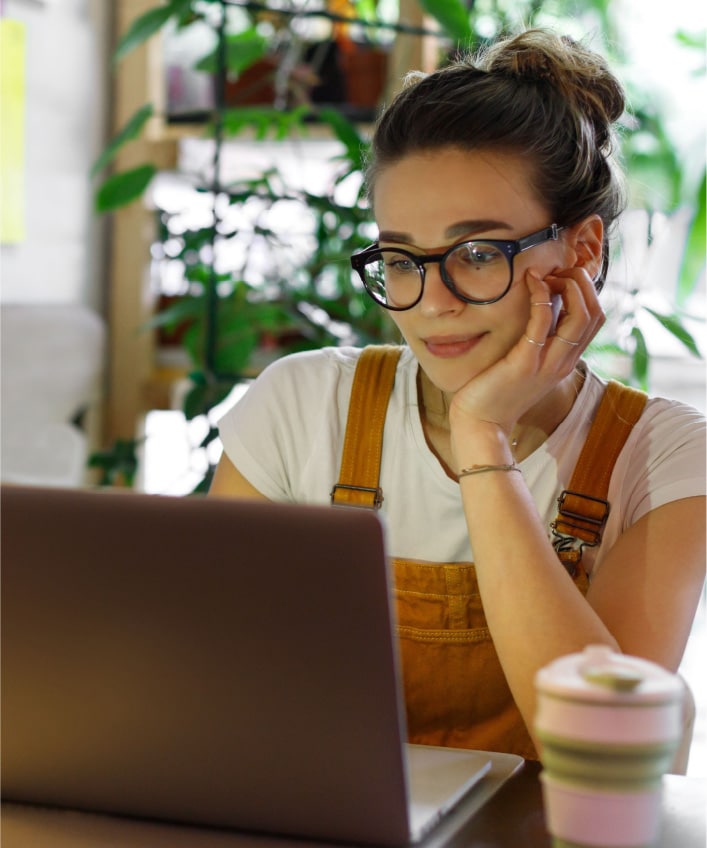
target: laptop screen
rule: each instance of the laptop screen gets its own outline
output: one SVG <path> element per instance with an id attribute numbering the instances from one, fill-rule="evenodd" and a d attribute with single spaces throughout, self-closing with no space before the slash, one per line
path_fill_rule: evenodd
<path id="1" fill-rule="evenodd" d="M 382 523 L 374 512 L 194 497 L 173 498 L 129 492 L 45 489 L 4 486 L 2 494 L 2 786 L 3 798 L 182 822 L 394 844 L 407 840 L 406 778 L 402 752 L 405 733 Z"/>

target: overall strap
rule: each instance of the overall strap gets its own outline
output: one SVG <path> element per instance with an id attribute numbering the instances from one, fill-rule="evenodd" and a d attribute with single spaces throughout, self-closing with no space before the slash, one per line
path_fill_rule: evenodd
<path id="1" fill-rule="evenodd" d="M 388 345 L 377 345 L 364 348 L 357 363 L 350 400 L 339 480 L 331 492 L 331 504 L 379 509 L 383 500 L 383 494 L 379 484 L 379 472 L 382 452 L 383 434 L 387 408 L 395 379 L 396 369 L 403 347 Z"/>
<path id="2" fill-rule="evenodd" d="M 610 508 L 607 498 L 610 479 L 616 461 L 634 425 L 640 417 L 647 401 L 646 393 L 611 380 L 608 384 L 569 484 L 558 498 L 558 514 L 552 525 L 555 549 L 571 574 L 581 560 L 581 550 L 584 545 L 594 546 L 600 543 Z"/>

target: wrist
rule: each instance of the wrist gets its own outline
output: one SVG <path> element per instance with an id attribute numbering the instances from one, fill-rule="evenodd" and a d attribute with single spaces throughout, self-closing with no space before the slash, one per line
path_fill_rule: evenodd
<path id="1" fill-rule="evenodd" d="M 510 465 L 515 463 L 508 436 L 503 427 L 493 422 L 476 422 L 469 424 L 456 426 L 450 419 L 451 429 L 451 444 L 456 470 L 477 465 Z"/>
<path id="2" fill-rule="evenodd" d="M 476 464 L 470 467 L 464 467 L 458 471 L 458 476 L 459 481 L 466 477 L 495 472 L 521 472 L 520 468 L 515 462 L 508 464 L 504 464 L 480 465 Z"/>

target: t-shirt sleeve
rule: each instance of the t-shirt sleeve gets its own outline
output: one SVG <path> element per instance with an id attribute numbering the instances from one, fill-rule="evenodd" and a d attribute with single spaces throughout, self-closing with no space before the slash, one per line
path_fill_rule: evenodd
<path id="1" fill-rule="evenodd" d="M 623 478 L 630 494 L 625 512 L 625 525 L 634 523 L 649 511 L 672 501 L 706 494 L 706 471 L 707 467 L 705 418 L 698 410 L 679 402 L 662 399 L 651 400 L 645 422 L 639 422 L 632 434 Z"/>
<path id="2" fill-rule="evenodd" d="M 311 351 L 283 357 L 267 367 L 249 387 L 243 396 L 218 422 L 219 434 L 226 454 L 238 470 L 258 491 L 273 501 L 297 501 L 299 482 L 309 463 L 318 461 L 315 451 L 332 442 L 333 433 L 322 430 L 332 427 L 331 419 L 323 412 L 335 408 L 338 383 L 338 371 L 325 351 Z"/>

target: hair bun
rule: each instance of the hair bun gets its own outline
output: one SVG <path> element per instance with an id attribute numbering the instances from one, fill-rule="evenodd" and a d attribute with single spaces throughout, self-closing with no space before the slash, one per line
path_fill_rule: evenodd
<path id="1" fill-rule="evenodd" d="M 625 104 L 622 88 L 602 57 L 567 36 L 558 36 L 547 31 L 534 29 L 498 42 L 487 50 L 482 61 L 482 66 L 487 72 L 506 75 L 533 84 L 542 83 L 554 90 L 567 101 L 569 108 L 578 110 L 593 127 L 597 143 L 601 148 L 611 140 L 611 125 L 623 115 Z"/>

